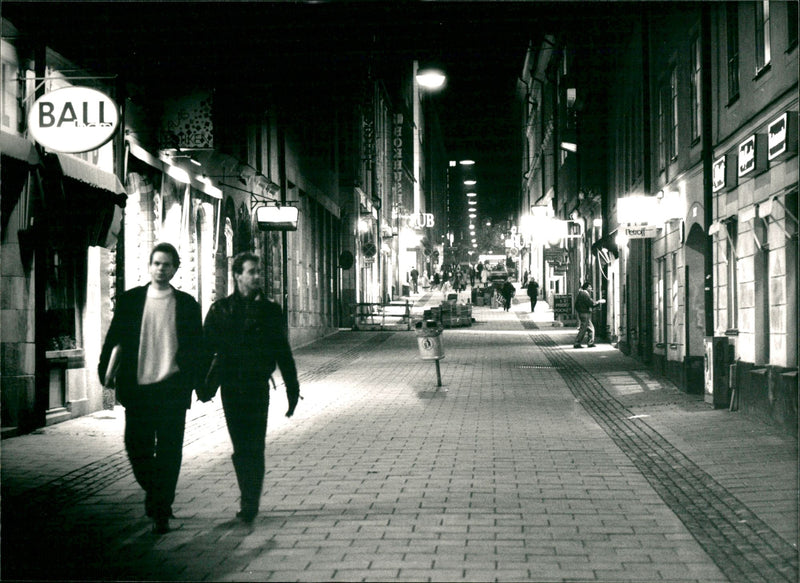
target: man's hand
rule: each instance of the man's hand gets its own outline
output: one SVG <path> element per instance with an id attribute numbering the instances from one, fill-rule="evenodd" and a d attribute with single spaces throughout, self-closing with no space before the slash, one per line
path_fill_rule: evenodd
<path id="1" fill-rule="evenodd" d="M 292 417 L 296 408 L 299 399 L 302 398 L 300 395 L 299 387 L 291 388 L 287 388 L 287 397 L 289 406 L 285 417 Z"/>

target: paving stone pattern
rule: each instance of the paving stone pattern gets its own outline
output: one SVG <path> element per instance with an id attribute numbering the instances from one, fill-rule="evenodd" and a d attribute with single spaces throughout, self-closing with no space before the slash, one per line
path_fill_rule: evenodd
<path id="1" fill-rule="evenodd" d="M 267 470 L 260 514 L 250 528 L 234 520 L 238 499 L 229 440 L 218 400 L 190 409 L 172 533 L 154 537 L 143 514 L 143 494 L 130 473 L 122 449 L 120 409 L 46 428 L 38 434 L 3 441 L 2 580 L 351 581 L 666 581 L 699 582 L 796 580 L 796 551 L 770 528 L 770 514 L 757 514 L 666 438 L 625 407 L 618 395 L 632 396 L 658 383 L 614 351 L 570 357 L 565 338 L 513 313 L 476 307 L 473 327 L 444 331 L 441 387 L 437 387 L 434 364 L 420 360 L 414 332 L 342 332 L 296 351 L 303 398 L 293 419 L 286 419 L 283 391 L 273 392 L 267 439 Z M 771 484 L 777 468 L 791 472 L 791 443 L 769 441 L 771 433 L 754 428 L 739 445 L 763 453 L 764 465 L 751 465 L 751 478 Z M 676 414 L 658 418 L 662 425 L 679 418 L 682 431 L 695 420 L 664 399 L 661 406 Z M 702 426 L 707 434 L 720 425 Z"/>
<path id="2" fill-rule="evenodd" d="M 672 509 L 719 567 L 733 581 L 777 581 L 796 582 L 798 578 L 798 550 L 785 541 L 732 494 L 656 432 L 609 395 L 598 381 L 564 352 L 555 349 L 557 344 L 545 334 L 538 334 L 531 337 L 560 372 L 574 395 L 634 463 L 668 506 Z"/>

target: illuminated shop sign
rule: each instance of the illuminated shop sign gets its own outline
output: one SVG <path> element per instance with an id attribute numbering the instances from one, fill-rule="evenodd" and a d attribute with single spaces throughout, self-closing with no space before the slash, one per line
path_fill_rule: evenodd
<path id="1" fill-rule="evenodd" d="M 756 158 L 755 154 L 756 146 L 756 139 L 755 135 L 753 135 L 739 145 L 738 165 L 738 176 L 741 177 L 745 176 L 755 169 Z"/>
<path id="2" fill-rule="evenodd" d="M 623 227 L 624 234 L 630 239 L 639 239 L 654 238 L 658 236 L 659 227 L 654 225 L 644 225 L 640 226 L 629 226 Z"/>
<path id="3" fill-rule="evenodd" d="M 394 119 L 392 143 L 392 150 L 393 154 L 392 161 L 392 177 L 393 187 L 396 199 L 402 199 L 403 189 L 403 114 L 396 114 Z"/>
<path id="4" fill-rule="evenodd" d="M 766 150 L 764 142 L 764 136 L 760 134 L 753 134 L 740 144 L 738 148 L 738 177 L 740 178 L 762 172 L 767 169 Z"/>
<path id="5" fill-rule="evenodd" d="M 726 156 L 722 156 L 714 161 L 712 171 L 712 188 L 715 193 L 725 187 Z"/>
<path id="6" fill-rule="evenodd" d="M 789 112 L 782 115 L 774 121 L 768 125 L 768 158 L 770 161 L 793 155 L 797 153 L 797 115 Z"/>
<path id="7" fill-rule="evenodd" d="M 429 228 L 434 227 L 435 222 L 433 213 L 418 213 L 416 214 L 400 214 L 396 215 L 399 219 L 406 221 L 407 226 L 414 229 Z"/>
<path id="8" fill-rule="evenodd" d="M 28 115 L 28 129 L 36 141 L 44 147 L 57 152 L 70 153 L 77 153 L 95 150 L 109 141 L 115 133 L 119 123 L 118 109 L 116 103 L 103 93 L 94 89 L 83 87 L 67 87 L 46 94 L 35 101 Z"/>

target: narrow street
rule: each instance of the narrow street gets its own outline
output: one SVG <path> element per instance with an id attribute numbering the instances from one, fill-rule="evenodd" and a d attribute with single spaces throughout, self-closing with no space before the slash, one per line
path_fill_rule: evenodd
<path id="1" fill-rule="evenodd" d="M 571 349 L 575 331 L 530 316 L 525 300 L 508 311 L 475 306 L 473 326 L 443 332 L 442 387 L 437 387 L 434 363 L 420 360 L 414 332 L 354 332 L 346 330 L 295 351 L 303 398 L 293 419 L 285 419 L 286 398 L 280 381 L 272 399 L 267 440 L 267 472 L 260 514 L 251 528 L 235 521 L 238 493 L 220 400 L 194 404 L 188 415 L 183 464 L 174 508 L 173 532 L 153 536 L 122 445 L 123 410 L 104 411 L 2 441 L 2 580 L 369 581 L 798 581 L 797 441 L 775 429 L 681 392 L 607 344 L 584 350 Z M 414 313 L 442 301 L 440 292 L 415 296 Z"/>

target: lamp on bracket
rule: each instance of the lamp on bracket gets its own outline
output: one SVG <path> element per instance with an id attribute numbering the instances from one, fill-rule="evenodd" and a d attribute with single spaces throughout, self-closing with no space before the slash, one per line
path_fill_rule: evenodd
<path id="1" fill-rule="evenodd" d="M 428 90 L 438 90 L 442 88 L 446 82 L 447 78 L 441 66 L 433 62 L 420 63 L 416 71 L 415 78 L 419 86 Z"/>

